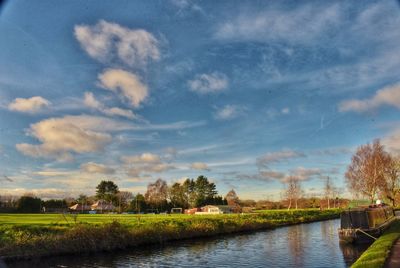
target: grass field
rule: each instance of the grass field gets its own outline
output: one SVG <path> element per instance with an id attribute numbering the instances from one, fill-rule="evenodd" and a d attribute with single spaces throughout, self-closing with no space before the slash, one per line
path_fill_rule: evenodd
<path id="1" fill-rule="evenodd" d="M 400 238 L 400 220 L 398 220 L 392 224 L 390 228 L 371 245 L 360 257 L 352 266 L 352 268 L 379 268 L 384 267 L 385 262 L 388 256 L 389 256 L 390 250 L 393 244 L 396 240 Z"/>
<path id="2" fill-rule="evenodd" d="M 50 214 L 0 214 L 0 256 L 6 258 L 44 256 L 51 254 L 61 254 L 89 252 L 118 249 L 146 244 L 163 243 L 167 241 L 222 234 L 271 228 L 289 224 L 293 224 L 335 218 L 339 216 L 339 210 L 299 210 L 295 211 L 277 210 L 248 214 L 196 215 L 128 215 L 108 214 L 96 215 L 80 214 L 75 219 L 72 215 Z"/>

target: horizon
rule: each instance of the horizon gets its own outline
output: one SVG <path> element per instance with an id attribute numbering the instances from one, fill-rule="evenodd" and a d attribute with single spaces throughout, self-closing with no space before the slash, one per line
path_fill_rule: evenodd
<path id="1" fill-rule="evenodd" d="M 160 178 L 171 184 L 203 175 L 216 184 L 219 195 L 223 196 L 233 188 L 241 199 L 278 200 L 287 176 L 294 176 L 301 181 L 305 194 L 321 194 L 327 175 L 341 191 L 341 197 L 350 197 L 343 175 L 356 148 L 379 138 L 388 151 L 395 154 L 400 153 L 400 126 L 398 118 L 400 106 L 400 10 L 398 1 L 328 2 L 300 2 L 286 1 L 269 3 L 249 1 L 216 2 L 180 0 L 169 1 L 112 2 L 44 1 L 39 2 L 5 1 L 0 9 L 0 55 L 0 195 L 21 195 L 28 192 L 43 198 L 61 198 L 83 194 L 92 195 L 101 179 L 113 180 L 121 190 L 144 193 L 148 184 Z"/>

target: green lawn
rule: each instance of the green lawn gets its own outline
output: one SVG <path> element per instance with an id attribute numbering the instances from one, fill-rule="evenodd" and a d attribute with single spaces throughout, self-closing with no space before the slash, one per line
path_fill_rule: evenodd
<path id="1" fill-rule="evenodd" d="M 271 210 L 258 213 L 244 214 L 198 215 L 133 215 L 101 214 L 97 215 L 85 214 L 79 214 L 75 221 L 72 215 L 52 214 L 0 214 L 0 257 L 5 258 L 43 256 L 58 254 L 66 254 L 118 249 L 147 244 L 156 244 L 171 240 L 192 238 L 239 232 L 273 228 L 289 224 L 294 224 L 335 218 L 339 217 L 339 210 L 290 210 Z"/>
<path id="2" fill-rule="evenodd" d="M 170 221 L 185 221 L 193 219 L 234 219 L 240 217 L 253 217 L 256 215 L 261 216 L 266 219 L 279 221 L 282 220 L 297 219 L 303 217 L 309 217 L 331 213 L 339 210 L 331 210 L 321 211 L 318 209 L 309 209 L 307 210 L 263 210 L 250 214 L 231 214 L 209 215 L 191 215 L 177 214 L 163 215 L 143 214 L 139 215 L 131 214 L 79 214 L 76 218 L 76 223 L 91 224 L 98 224 L 109 223 L 115 221 L 128 225 L 134 225 L 146 223 L 150 223 Z M 75 220 L 73 216 L 69 214 L 61 215 L 63 214 L 0 214 L 0 226 L 31 226 L 43 227 L 46 226 L 67 226 L 75 224 Z"/>

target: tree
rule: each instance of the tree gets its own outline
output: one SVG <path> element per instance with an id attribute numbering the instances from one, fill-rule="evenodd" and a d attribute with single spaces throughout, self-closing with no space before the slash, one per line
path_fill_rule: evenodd
<path id="1" fill-rule="evenodd" d="M 23 196 L 18 200 L 17 205 L 17 210 L 18 212 L 27 213 L 37 213 L 41 212 L 41 199 L 36 197 L 30 196 Z"/>
<path id="2" fill-rule="evenodd" d="M 195 189 L 196 196 L 195 207 L 199 207 L 212 203 L 214 203 L 214 199 L 217 195 L 218 193 L 216 190 L 216 186 L 214 183 L 210 183 L 207 178 L 207 177 L 201 175 L 196 179 L 195 184 L 194 191 Z"/>
<path id="3" fill-rule="evenodd" d="M 129 202 L 133 199 L 133 195 L 131 192 L 127 191 L 121 191 L 117 193 L 118 204 L 119 208 L 119 213 L 120 213 L 124 210 L 128 208 Z"/>
<path id="4" fill-rule="evenodd" d="M 96 188 L 96 198 L 98 199 L 102 199 L 110 203 L 116 204 L 117 198 L 117 194 L 119 191 L 118 186 L 112 181 L 106 181 L 102 180 Z"/>
<path id="5" fill-rule="evenodd" d="M 159 178 L 156 182 L 148 184 L 147 190 L 145 194 L 145 199 L 148 204 L 153 208 L 162 209 L 166 209 L 168 194 L 168 188 L 167 184 L 164 180 L 160 179 Z"/>
<path id="6" fill-rule="evenodd" d="M 226 201 L 227 199 L 227 204 L 230 206 L 240 206 L 239 204 L 240 202 L 238 197 L 235 191 L 233 189 L 229 191 L 225 197 Z"/>
<path id="7" fill-rule="evenodd" d="M 141 194 L 139 193 L 135 196 L 134 196 L 130 204 L 130 208 L 131 210 L 136 212 L 137 213 L 143 212 L 147 207 L 146 200 L 145 202 L 145 197 Z"/>
<path id="8" fill-rule="evenodd" d="M 188 208 L 188 204 L 185 192 L 185 187 L 178 183 L 174 183 L 170 188 L 169 186 L 169 199 L 173 207 Z"/>
<path id="9" fill-rule="evenodd" d="M 359 147 L 353 157 L 345 175 L 346 180 L 349 187 L 352 192 L 368 197 L 372 204 L 373 203 L 379 188 L 384 184 L 386 167 L 387 167 L 390 161 L 390 157 L 385 151 L 379 140 L 375 140 L 372 144 L 363 145 Z"/>
<path id="10" fill-rule="evenodd" d="M 302 191 L 300 182 L 298 178 L 294 176 L 289 176 L 287 179 L 287 185 L 284 193 L 289 202 L 288 207 L 288 209 L 289 211 L 292 205 L 292 201 L 296 202 L 295 203 L 295 208 L 298 209 L 298 200 L 301 196 Z"/>
<path id="11" fill-rule="evenodd" d="M 324 189 L 325 193 L 325 197 L 327 200 L 327 206 L 329 210 L 330 208 L 330 199 L 333 192 L 334 187 L 331 182 L 329 175 L 328 177 L 327 175 Z"/>
<path id="12" fill-rule="evenodd" d="M 387 166 L 383 183 L 381 185 L 381 190 L 387 199 L 389 199 L 393 206 L 397 205 L 396 204 L 396 198 L 400 192 L 400 159 L 397 157 L 390 156 L 390 161 L 389 161 Z"/>
<path id="13" fill-rule="evenodd" d="M 196 201 L 197 197 L 195 189 L 196 184 L 193 179 L 188 179 L 190 178 L 186 179 L 182 185 L 185 196 L 185 201 L 190 208 L 196 207 Z"/>

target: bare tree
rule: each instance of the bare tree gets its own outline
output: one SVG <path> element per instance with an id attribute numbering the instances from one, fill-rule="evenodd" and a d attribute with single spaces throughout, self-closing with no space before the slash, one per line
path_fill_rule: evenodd
<path id="1" fill-rule="evenodd" d="M 396 198 L 397 196 L 400 192 L 400 158 L 398 157 L 391 156 L 385 172 L 385 179 L 381 185 L 381 190 L 385 197 L 391 201 L 393 206 L 397 205 L 396 204 Z"/>
<path id="2" fill-rule="evenodd" d="M 292 201 L 296 202 L 295 203 L 295 208 L 298 209 L 298 200 L 301 196 L 302 191 L 300 182 L 298 178 L 294 176 L 289 176 L 286 181 L 287 185 L 284 193 L 289 202 L 288 207 L 288 209 L 289 211 L 292 205 Z"/>
<path id="3" fill-rule="evenodd" d="M 345 177 L 349 187 L 352 192 L 368 197 L 371 202 L 373 202 L 378 190 L 385 180 L 385 171 L 390 159 L 389 154 L 384 151 L 384 149 L 379 140 L 375 140 L 372 144 L 368 144 L 360 146 L 355 154 L 353 155 L 351 164 L 348 167 Z"/>
<path id="4" fill-rule="evenodd" d="M 166 181 L 162 180 L 163 179 L 158 179 L 156 182 L 148 184 L 147 190 L 145 194 L 145 198 L 146 202 L 152 206 L 153 208 L 157 208 L 164 209 L 166 205 L 168 196 L 168 187 Z"/>
<path id="5" fill-rule="evenodd" d="M 127 208 L 130 202 L 133 198 L 133 196 L 132 192 L 126 191 L 121 191 L 117 193 L 118 202 L 119 206 L 119 213 L 120 213 Z"/>
<path id="6" fill-rule="evenodd" d="M 332 195 L 334 187 L 333 186 L 329 176 L 328 177 L 327 175 L 324 189 L 325 193 L 325 197 L 327 200 L 327 206 L 329 210 L 330 208 L 330 199 Z"/>

